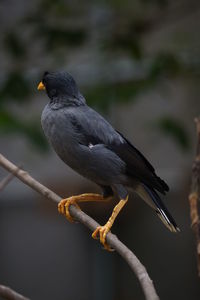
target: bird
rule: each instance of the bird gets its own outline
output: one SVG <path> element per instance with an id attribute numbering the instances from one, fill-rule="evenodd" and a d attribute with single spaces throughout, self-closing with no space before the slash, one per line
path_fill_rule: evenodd
<path id="1" fill-rule="evenodd" d="M 102 116 L 96 111 L 87 105 L 85 98 L 80 92 L 78 87 L 73 77 L 66 71 L 49 72 L 45 71 L 43 75 L 42 79 L 38 85 L 38 90 L 45 90 L 50 100 L 43 110 L 41 117 L 41 122 L 44 133 L 53 148 L 62 161 L 82 176 L 90 180 L 100 186 L 102 194 L 87 193 L 79 195 L 75 195 L 61 200 L 58 205 L 58 211 L 66 216 L 69 221 L 73 222 L 74 220 L 70 214 L 69 209 L 70 205 L 74 205 L 80 209 L 78 203 L 93 201 L 106 201 L 117 195 L 119 200 L 106 224 L 102 226 L 98 226 L 92 234 L 93 239 L 99 239 L 104 248 L 109 251 L 113 251 L 106 241 L 106 237 L 112 226 L 116 218 L 128 200 L 129 194 L 133 192 L 139 195 L 156 213 L 171 232 L 176 232 L 180 231 L 175 221 L 162 201 L 160 197 L 159 193 L 165 195 L 169 188 L 165 181 L 158 177 L 153 166 L 137 148 L 122 134 L 118 131 Z"/>

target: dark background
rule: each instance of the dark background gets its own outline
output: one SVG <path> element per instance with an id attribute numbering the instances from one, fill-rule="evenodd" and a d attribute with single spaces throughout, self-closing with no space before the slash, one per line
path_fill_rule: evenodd
<path id="1" fill-rule="evenodd" d="M 200 108 L 199 95 L 200 73 L 200 1 L 134 0 L 92 1 L 40 0 L 36 1 L 14 0 L 2 1 L 0 3 L 1 36 L 0 53 L 1 68 L 0 79 L 0 152 L 17 164 L 21 164 L 36 178 L 63 197 L 84 192 L 99 191 L 97 187 L 65 166 L 48 146 L 40 127 L 40 114 L 47 101 L 46 94 L 37 92 L 37 85 L 46 70 L 67 70 L 73 75 L 88 103 L 104 115 L 111 123 L 134 143 L 154 165 L 158 174 L 168 182 L 170 191 L 164 200 L 182 231 L 177 234 L 170 233 L 143 201 L 132 195 L 127 205 L 117 219 L 112 231 L 134 252 L 146 267 L 161 299 L 200 299 L 200 286 L 196 267 L 195 240 L 190 226 L 188 198 L 192 163 L 195 153 L 196 134 L 193 119 L 199 115 Z M 0 283 L 8 285 L 34 300 L 57 299 L 97 300 L 144 299 L 142 291 L 134 275 L 118 254 L 104 251 L 99 243 L 91 238 L 91 233 L 80 224 L 70 224 L 57 213 L 56 205 L 41 197 L 20 182 L 16 178 L 0 193 Z M 116 198 L 112 203 L 86 204 L 81 208 L 102 224 L 106 222 L 116 202 Z M 0 168 L 0 180 L 6 176 L 6 172 Z"/>

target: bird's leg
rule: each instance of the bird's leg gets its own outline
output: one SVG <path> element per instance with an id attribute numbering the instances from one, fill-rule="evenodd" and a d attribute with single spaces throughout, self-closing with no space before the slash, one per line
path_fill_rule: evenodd
<path id="1" fill-rule="evenodd" d="M 100 241 L 103 245 L 105 249 L 109 251 L 113 251 L 113 250 L 106 242 L 106 236 L 107 234 L 110 230 L 117 216 L 128 200 L 128 196 L 127 195 L 126 199 L 121 199 L 117 205 L 114 208 L 111 216 L 107 222 L 104 226 L 100 226 L 96 228 L 97 229 L 93 232 L 92 237 L 95 239 L 97 239 L 98 234 L 100 238 Z"/>
<path id="2" fill-rule="evenodd" d="M 84 194 L 79 195 L 68 197 L 70 198 L 63 199 L 59 202 L 58 207 L 58 211 L 63 214 L 67 217 L 68 221 L 73 222 L 74 220 L 71 216 L 69 210 L 70 205 L 74 205 L 79 209 L 80 209 L 79 205 L 76 203 L 83 202 L 102 201 L 106 201 L 112 198 L 110 197 L 106 197 L 106 199 L 103 195 L 90 193 L 86 193 Z"/>

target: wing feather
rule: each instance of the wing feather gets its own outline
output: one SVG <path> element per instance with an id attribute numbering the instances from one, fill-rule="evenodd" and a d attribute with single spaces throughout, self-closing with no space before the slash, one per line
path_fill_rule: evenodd
<path id="1" fill-rule="evenodd" d="M 119 132 L 118 132 L 124 140 L 124 143 L 117 145 L 114 146 L 114 150 L 119 156 L 122 160 L 126 162 L 127 168 L 127 174 L 130 176 L 138 178 L 141 182 L 145 183 L 148 187 L 155 189 L 164 194 L 167 191 L 169 191 L 169 188 L 167 184 L 161 178 L 156 175 L 154 167 L 150 164 L 150 163 L 139 150 L 135 147 Z"/>

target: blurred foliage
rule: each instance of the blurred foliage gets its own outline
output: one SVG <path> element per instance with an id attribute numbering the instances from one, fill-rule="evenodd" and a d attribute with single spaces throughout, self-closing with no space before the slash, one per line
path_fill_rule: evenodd
<path id="1" fill-rule="evenodd" d="M 26 50 L 24 46 L 23 42 L 20 37 L 15 31 L 9 31 L 5 36 L 4 40 L 4 44 L 5 50 L 9 52 L 12 57 L 16 59 L 24 58 L 26 55 Z"/>
<path id="2" fill-rule="evenodd" d="M 102 53 L 102 57 L 117 59 L 125 56 L 142 66 L 146 64 L 144 75 L 139 78 L 134 76 L 126 80 L 119 81 L 116 74 L 115 81 L 99 83 L 89 87 L 85 87 L 85 94 L 88 104 L 98 106 L 104 110 L 108 109 L 111 102 L 124 103 L 135 100 L 138 93 L 144 92 L 158 84 L 162 78 L 178 76 L 187 71 L 191 71 L 174 53 L 167 51 L 160 51 L 149 60 L 143 45 L 143 37 L 159 25 L 160 16 L 164 15 L 168 5 L 168 0 L 125 0 L 99 1 L 89 2 L 58 0 L 39 0 L 20 18 L 16 26 L 8 29 L 3 35 L 3 44 L 4 54 L 10 63 L 9 70 L 0 86 L 0 132 L 21 133 L 35 145 L 45 150 L 46 146 L 39 124 L 33 121 L 23 121 L 13 113 L 12 109 L 7 110 L 10 102 L 20 105 L 27 104 L 33 92 L 33 78 L 26 76 L 35 51 L 40 58 L 50 57 L 54 62 L 54 67 L 67 62 L 68 56 L 76 49 L 81 53 L 81 47 L 90 47 L 90 40 L 94 25 L 98 32 L 95 45 Z M 187 134 L 183 125 L 167 117 L 155 123 L 164 133 L 170 135 L 177 143 L 186 149 L 189 145 Z M 98 6 L 101 15 L 102 7 L 109 12 L 99 24 Z M 93 12 L 98 16 L 91 16 Z M 36 74 L 37 78 L 42 75 Z"/>
<path id="3" fill-rule="evenodd" d="M 162 75 L 171 76 L 179 75 L 178 74 L 183 72 L 185 68 L 179 61 L 177 57 L 176 57 L 171 53 L 159 53 L 156 58 L 153 62 L 150 69 L 150 74 L 149 74 L 151 79 L 157 79 L 157 78 Z"/>
<path id="4" fill-rule="evenodd" d="M 55 50 L 59 47 L 68 46 L 68 45 L 77 46 L 81 45 L 85 40 L 86 36 L 86 34 L 84 30 L 80 29 L 67 29 L 52 27 L 49 26 L 48 28 L 43 28 L 43 30 L 38 32 L 38 34 L 42 37 L 46 36 L 46 47 L 49 49 Z"/>
<path id="5" fill-rule="evenodd" d="M 17 134 L 19 133 L 26 137 L 37 149 L 44 151 L 48 149 L 47 141 L 44 137 L 43 132 L 42 134 L 40 123 L 35 121 L 27 121 L 23 120 L 15 114 L 10 111 L 9 112 L 6 108 L 8 101 L 15 102 L 19 105 L 22 105 L 26 103 L 31 93 L 30 83 L 21 73 L 17 72 L 11 72 L 8 76 L 4 83 L 4 84 L 0 90 L 0 132 L 3 134 Z"/>
<path id="6" fill-rule="evenodd" d="M 18 72 L 11 72 L 6 79 L 3 86 L 0 90 L 0 99 L 1 97 L 0 107 L 4 103 L 10 100 L 10 101 L 25 102 L 30 95 L 31 91 L 29 84 L 29 83 L 23 75 L 24 74 L 22 74 Z"/>
<path id="7" fill-rule="evenodd" d="M 189 136 L 186 129 L 185 128 L 182 123 L 175 119 L 169 116 L 167 116 L 160 118 L 156 123 L 157 127 L 162 130 L 165 134 L 173 138 L 178 144 L 182 150 L 188 150 L 190 146 L 190 141 Z"/>
<path id="8" fill-rule="evenodd" d="M 34 11 L 29 14 L 22 20 L 22 24 L 30 28 L 35 42 L 42 40 L 44 47 L 44 52 L 57 51 L 61 49 L 65 50 L 68 48 L 81 46 L 86 42 L 88 33 L 87 29 L 82 25 L 84 24 L 74 23 L 73 17 L 77 18 L 81 12 L 78 7 L 74 12 L 74 6 L 70 4 L 63 0 L 51 1 L 53 0 L 40 0 Z"/>
<path id="9" fill-rule="evenodd" d="M 141 31 L 140 33 L 141 28 L 134 23 L 130 23 L 132 24 L 127 24 L 130 26 L 126 26 L 126 30 L 121 30 L 121 28 L 120 24 L 117 24 L 116 28 L 114 28 L 113 33 L 105 45 L 107 49 L 109 49 L 111 52 L 114 48 L 116 52 L 116 50 L 120 50 L 123 52 L 130 54 L 133 58 L 138 59 L 142 59 L 142 55 L 143 55 L 142 51 L 142 47 L 140 43 L 140 37 Z"/>
<path id="10" fill-rule="evenodd" d="M 106 111 L 109 107 L 110 103 L 114 101 L 116 103 L 126 103 L 136 101 L 136 96 L 141 92 L 143 92 L 149 88 L 151 88 L 155 83 L 156 82 L 152 78 L 147 76 L 146 78 L 138 80 L 127 80 L 124 82 L 119 82 L 97 85 L 90 88 L 84 93 L 85 96 L 89 105 L 94 105 L 94 104 L 99 107 L 104 111 Z"/>
<path id="11" fill-rule="evenodd" d="M 25 123 L 26 122 L 22 121 L 15 116 L 5 110 L 1 110 L 0 117 L 0 132 L 3 134 L 13 133 L 12 134 L 18 133 L 23 134 L 36 148 L 44 151 L 48 149 L 48 146 L 46 140 L 45 140 L 40 128 L 37 123 L 33 122 L 29 122 Z"/>
<path id="12" fill-rule="evenodd" d="M 126 81 L 125 83 L 106 84 L 94 86 L 84 93 L 88 104 L 91 105 L 95 104 L 105 111 L 109 107 L 109 103 L 114 99 L 115 102 L 123 103 L 126 102 L 133 101 L 134 97 L 141 89 L 141 84 L 144 88 L 145 84 L 145 81 L 131 82 Z"/>

